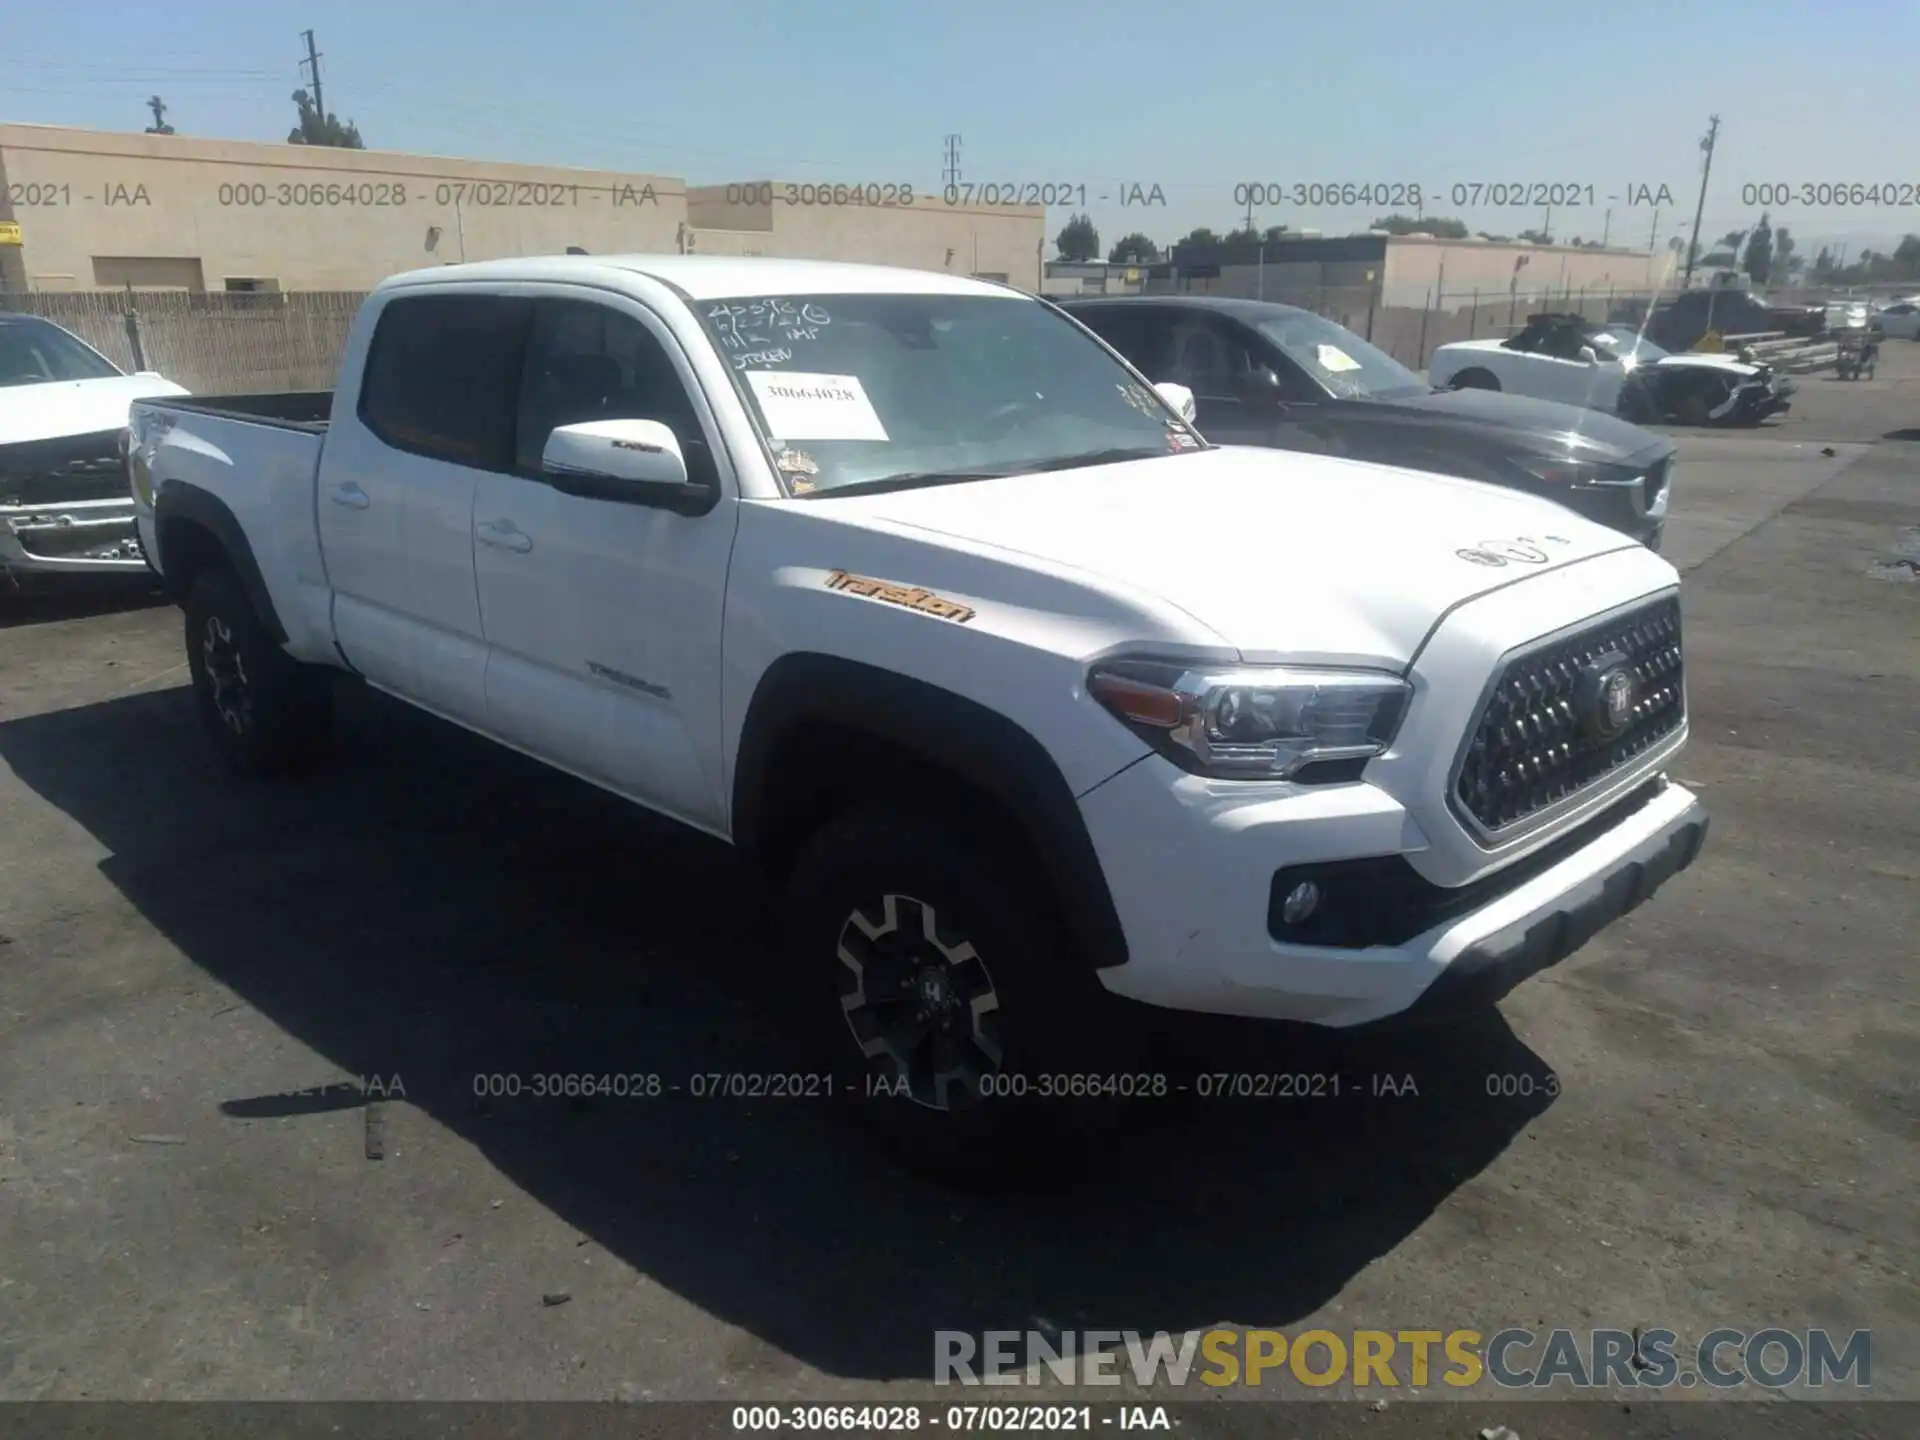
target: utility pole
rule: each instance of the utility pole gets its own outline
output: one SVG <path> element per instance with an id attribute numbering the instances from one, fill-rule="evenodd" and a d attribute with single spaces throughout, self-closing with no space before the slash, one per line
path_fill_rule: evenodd
<path id="1" fill-rule="evenodd" d="M 1603 225 L 1603 236 L 1601 248 L 1606 249 L 1610 236 L 1611 214 L 1611 207 L 1605 213 L 1605 219 Z"/>
<path id="2" fill-rule="evenodd" d="M 1690 284 L 1698 249 L 1699 234 L 1714 148 L 1717 140 L 1717 132 L 1720 119 L 1717 115 L 1710 116 L 1710 129 L 1699 145 L 1705 155 L 1702 177 L 1682 289 L 1687 288 Z"/>
<path id="3" fill-rule="evenodd" d="M 324 104 L 319 64 L 320 56 L 315 47 L 314 31 L 308 30 L 302 33 L 307 45 L 308 59 L 302 64 L 310 70 L 314 95 L 314 106 L 323 127 L 327 114 Z"/>
<path id="4" fill-rule="evenodd" d="M 955 188 L 961 183 L 960 147 L 962 138 L 957 132 L 944 136 L 943 188 Z"/>
<path id="5" fill-rule="evenodd" d="M 1655 253 L 1657 246 L 1659 211 L 1656 207 L 1653 212 L 1653 218 L 1649 242 L 1649 254 Z"/>

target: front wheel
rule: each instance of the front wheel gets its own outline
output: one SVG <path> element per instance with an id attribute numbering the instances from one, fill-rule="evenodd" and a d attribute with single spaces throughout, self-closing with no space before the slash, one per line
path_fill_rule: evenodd
<path id="1" fill-rule="evenodd" d="M 322 758 L 331 740 L 332 706 L 331 674 L 293 660 L 271 638 L 230 570 L 210 567 L 195 578 L 184 608 L 187 656 L 199 713 L 218 750 L 235 771 L 254 777 L 264 777 L 308 767 Z"/>
<path id="2" fill-rule="evenodd" d="M 1476 389 L 1481 390 L 1498 391 L 1502 388 L 1497 378 L 1489 371 L 1479 368 L 1473 368 L 1462 372 L 1450 381 L 1450 388 L 1456 390 Z"/>
<path id="3" fill-rule="evenodd" d="M 904 1161 L 949 1181 L 995 1180 L 1058 1157 L 1058 1139 L 1085 1131 L 1104 1105 L 1085 1093 L 1088 1058 L 1095 1053 L 1105 992 L 1074 956 L 1051 905 L 1026 873 L 968 827 L 927 816 L 879 809 L 846 814 L 823 827 L 806 847 L 789 879 L 788 930 L 792 982 L 807 992 L 816 1054 L 859 1119 Z"/>

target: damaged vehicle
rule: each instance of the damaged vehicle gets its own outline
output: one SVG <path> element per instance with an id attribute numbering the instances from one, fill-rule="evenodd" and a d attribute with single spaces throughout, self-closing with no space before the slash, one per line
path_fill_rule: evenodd
<path id="1" fill-rule="evenodd" d="M 129 374 L 67 330 L 38 316 L 0 312 L 0 588 L 21 589 L 31 580 L 64 575 L 120 574 L 132 579 L 146 574 L 121 448 L 133 399 L 187 395 L 182 387 L 152 372 Z"/>
<path id="2" fill-rule="evenodd" d="M 1598 325 L 1576 314 L 1539 314 L 1509 338 L 1472 340 L 1437 347 L 1430 362 L 1431 383 L 1449 388 L 1495 390 L 1574 404 L 1615 414 L 1637 423 L 1753 424 L 1790 409 L 1795 383 L 1765 363 L 1720 353 L 1671 353 L 1623 325 Z"/>

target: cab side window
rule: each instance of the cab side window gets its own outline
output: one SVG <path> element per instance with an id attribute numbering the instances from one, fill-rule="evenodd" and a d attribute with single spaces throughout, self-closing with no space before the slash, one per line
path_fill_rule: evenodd
<path id="1" fill-rule="evenodd" d="M 361 422 L 387 445 L 419 455 L 486 470 L 509 471 L 514 457 L 513 418 L 522 349 L 533 302 L 508 296 L 448 294 L 400 297 L 386 304 L 380 313 L 362 379 L 357 411 Z"/>
<path id="2" fill-rule="evenodd" d="M 540 300 L 534 310 L 514 416 L 514 469 L 523 476 L 538 476 L 547 439 L 556 427 L 596 420 L 643 419 L 665 423 L 680 443 L 691 481 L 712 485 L 717 479 L 710 447 L 691 399 L 661 341 L 633 316 L 590 301 Z"/>

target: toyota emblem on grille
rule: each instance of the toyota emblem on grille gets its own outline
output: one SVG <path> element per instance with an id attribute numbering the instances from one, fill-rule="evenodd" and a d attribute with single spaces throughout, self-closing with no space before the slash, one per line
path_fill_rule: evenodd
<path id="1" fill-rule="evenodd" d="M 1634 678 L 1629 670 L 1619 669 L 1607 674 L 1602 686 L 1602 702 L 1604 709 L 1604 727 L 1611 732 L 1616 732 L 1626 727 L 1632 716 L 1635 694 Z"/>

